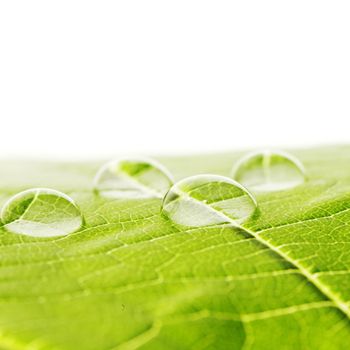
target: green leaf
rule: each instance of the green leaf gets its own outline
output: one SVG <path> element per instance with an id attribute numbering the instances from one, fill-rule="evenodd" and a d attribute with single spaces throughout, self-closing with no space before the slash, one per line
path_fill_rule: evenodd
<path id="1" fill-rule="evenodd" d="M 79 231 L 63 237 L 37 238 L 11 233 L 1 227 L 0 240 L 0 349 L 73 349 L 258 349 L 347 349 L 350 342 L 350 147 L 334 147 L 292 152 L 304 163 L 308 181 L 292 190 L 257 195 L 261 215 L 249 219 L 242 230 L 225 225 L 187 229 L 174 224 L 160 213 L 161 199 L 119 200 L 102 198 L 92 192 L 92 180 L 100 164 L 77 164 L 1 162 L 0 199 L 2 205 L 13 194 L 31 187 L 50 187 L 66 193 L 73 198 L 85 216 L 85 226 Z M 227 176 L 239 154 L 228 154 L 162 159 L 177 180 L 200 173 L 212 173 Z"/>

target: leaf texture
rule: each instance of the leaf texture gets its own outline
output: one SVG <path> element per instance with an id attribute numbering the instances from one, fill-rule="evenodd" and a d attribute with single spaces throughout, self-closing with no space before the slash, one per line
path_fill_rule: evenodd
<path id="1" fill-rule="evenodd" d="M 293 190 L 257 195 L 261 215 L 253 218 L 241 229 L 225 225 L 188 229 L 175 225 L 160 214 L 161 199 L 115 200 L 98 197 L 92 190 L 92 179 L 100 164 L 87 163 L 81 164 L 2 162 L 0 178 L 1 204 L 12 195 L 28 187 L 50 187 L 65 192 L 73 198 L 84 213 L 86 225 L 79 231 L 64 237 L 36 238 L 12 234 L 1 228 L 0 243 L 0 349 L 64 350 L 89 349 L 93 350 L 136 349 L 348 349 L 350 337 L 350 147 L 332 147 L 294 152 L 305 165 L 309 181 Z M 227 176 L 238 154 L 228 154 L 161 159 L 178 179 L 199 173 L 212 173 Z"/>

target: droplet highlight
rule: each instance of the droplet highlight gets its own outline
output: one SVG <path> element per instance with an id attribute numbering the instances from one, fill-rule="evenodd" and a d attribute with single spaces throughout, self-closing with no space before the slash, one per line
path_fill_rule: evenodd
<path id="1" fill-rule="evenodd" d="M 40 188 L 35 188 L 24 191 L 17 194 L 10 198 L 4 205 L 1 212 L 1 220 L 6 230 L 13 233 L 36 237 L 51 237 L 67 235 L 80 229 L 83 223 L 83 219 L 80 211 L 74 202 L 72 198 L 61 192 L 52 189 Z"/>
<path id="2" fill-rule="evenodd" d="M 108 198 L 131 199 L 154 198 L 163 198 L 166 193 L 173 184 L 172 176 L 165 167 L 155 160 L 146 158 L 126 158 L 109 162 L 100 168 L 95 177 L 94 182 L 95 191 L 101 195 Z"/>
<path id="3" fill-rule="evenodd" d="M 222 224 L 228 223 L 236 226 L 240 225 L 253 215 L 257 208 L 257 204 L 253 196 L 245 188 L 235 181 L 229 178 L 221 176 L 207 174 L 209 175 L 199 175 L 186 178 L 178 182 L 171 188 L 165 197 L 162 206 L 162 213 L 176 223 L 184 226 L 197 227 Z"/>
<path id="4" fill-rule="evenodd" d="M 293 156 L 285 152 L 272 152 L 267 150 L 249 154 L 238 161 L 232 172 L 232 177 L 253 192 L 265 192 L 278 191 L 291 189 L 305 182 L 305 173 L 304 168 L 301 162 Z"/>

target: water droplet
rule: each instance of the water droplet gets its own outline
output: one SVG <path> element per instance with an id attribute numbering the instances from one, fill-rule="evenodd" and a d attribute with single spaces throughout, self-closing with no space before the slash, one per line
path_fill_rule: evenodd
<path id="1" fill-rule="evenodd" d="M 83 225 L 83 219 L 80 211 L 72 199 L 65 194 L 55 190 L 42 188 L 37 188 L 24 191 L 17 194 L 10 198 L 4 205 L 1 212 L 1 219 L 4 226 L 9 232 L 37 237 L 47 237 L 62 236 L 76 231 Z"/>
<path id="2" fill-rule="evenodd" d="M 104 197 L 115 198 L 127 198 L 131 199 L 148 198 L 163 198 L 166 193 L 173 184 L 172 176 L 164 166 L 154 160 L 145 158 L 126 158 L 109 162 L 102 167 L 95 176 L 94 183 L 95 190 Z"/>
<path id="3" fill-rule="evenodd" d="M 242 186 L 235 181 L 226 177 L 215 175 L 197 175 L 182 180 L 175 184 L 169 191 L 163 200 L 162 211 L 165 215 L 178 224 L 186 226 L 196 227 L 214 225 L 228 223 L 238 226 L 248 219 L 256 210 L 257 204 L 253 196 Z"/>
<path id="4" fill-rule="evenodd" d="M 304 169 L 302 164 L 293 156 L 284 152 L 261 151 L 249 154 L 241 159 L 233 169 L 232 176 L 235 180 L 241 183 L 252 191 L 261 192 L 279 191 L 292 188 L 302 184 L 305 180 Z"/>

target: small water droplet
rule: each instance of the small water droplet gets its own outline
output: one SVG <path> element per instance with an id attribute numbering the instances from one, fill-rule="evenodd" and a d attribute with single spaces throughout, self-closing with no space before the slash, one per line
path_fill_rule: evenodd
<path id="1" fill-rule="evenodd" d="M 94 182 L 95 190 L 104 197 L 113 198 L 126 198 L 130 199 L 151 198 L 162 198 L 173 184 L 172 176 L 165 167 L 158 162 L 154 160 L 146 158 L 126 158 L 109 162 L 100 168 L 95 177 Z"/>
<path id="2" fill-rule="evenodd" d="M 254 213 L 257 208 L 257 204 L 254 198 L 245 188 L 235 181 L 229 178 L 221 176 L 205 174 L 185 178 L 174 185 L 165 196 L 162 207 L 162 212 L 175 223 L 186 226 L 197 227 L 229 223 L 238 226 L 248 219 Z"/>
<path id="3" fill-rule="evenodd" d="M 300 161 L 293 156 L 285 152 L 275 151 L 276 152 L 266 151 L 261 151 L 259 152 L 251 153 L 239 160 L 232 173 L 232 177 L 237 181 L 241 183 L 252 191 L 261 192 L 279 191 L 293 188 L 305 182 L 304 168 Z"/>
<path id="4" fill-rule="evenodd" d="M 47 237 L 62 236 L 77 231 L 83 225 L 83 219 L 80 211 L 72 199 L 65 194 L 55 190 L 43 188 L 36 188 L 24 191 L 17 194 L 10 198 L 4 205 L 1 212 L 1 220 L 7 230 L 14 233 L 37 237 Z"/>

